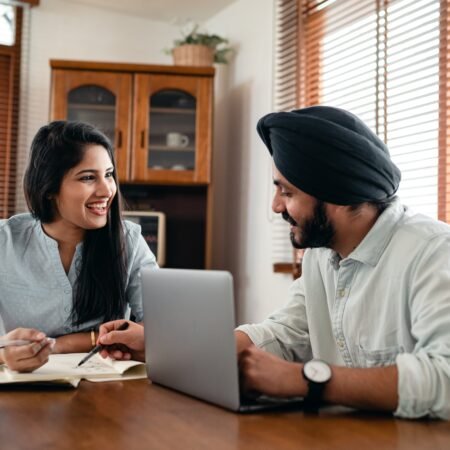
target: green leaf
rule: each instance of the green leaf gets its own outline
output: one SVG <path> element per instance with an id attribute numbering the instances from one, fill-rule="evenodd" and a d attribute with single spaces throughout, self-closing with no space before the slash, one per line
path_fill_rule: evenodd
<path id="1" fill-rule="evenodd" d="M 229 40 L 216 34 L 209 34 L 205 32 L 198 32 L 199 27 L 196 23 L 187 34 L 184 34 L 182 38 L 174 40 L 174 47 L 168 50 L 170 52 L 175 48 L 185 44 L 204 45 L 210 48 L 214 49 L 214 62 L 221 63 L 227 63 L 227 57 L 232 50 L 231 47 L 223 47 L 224 44 L 228 44 Z"/>

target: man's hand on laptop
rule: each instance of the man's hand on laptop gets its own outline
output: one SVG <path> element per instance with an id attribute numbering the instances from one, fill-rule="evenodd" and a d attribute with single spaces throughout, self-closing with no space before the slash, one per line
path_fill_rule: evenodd
<path id="1" fill-rule="evenodd" d="M 109 356 L 114 359 L 121 360 L 127 360 L 132 359 L 141 361 L 145 361 L 145 351 L 144 328 L 141 324 L 130 322 L 127 330 L 117 330 L 123 324 L 124 320 L 115 320 L 101 325 L 99 329 L 99 336 L 97 342 L 105 347 L 100 352 L 101 356 L 105 358 Z"/>
<path id="2" fill-rule="evenodd" d="M 244 385 L 244 391 L 257 391 L 270 396 L 286 397 L 306 395 L 307 389 L 306 383 L 302 376 L 302 364 L 286 361 L 268 352 L 262 350 L 253 345 L 243 350 L 239 355 L 239 367 Z"/>

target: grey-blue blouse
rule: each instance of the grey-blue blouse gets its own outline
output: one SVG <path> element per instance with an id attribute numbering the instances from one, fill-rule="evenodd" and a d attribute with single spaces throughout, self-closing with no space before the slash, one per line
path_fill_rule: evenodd
<path id="1" fill-rule="evenodd" d="M 97 328 L 101 322 L 100 318 L 83 323 L 79 327 L 73 326 L 70 317 L 72 307 L 73 289 L 77 276 L 77 269 L 81 261 L 82 243 L 78 244 L 69 272 L 66 274 L 61 261 L 57 242 L 44 233 L 41 223 L 28 213 L 17 215 L 5 220 L 0 220 L 0 318 L 3 323 L 4 333 L 19 327 L 40 329 L 49 336 L 57 336 Z M 157 268 L 156 260 L 141 234 L 140 225 L 124 220 L 125 239 L 128 252 L 126 290 L 127 301 L 133 315 L 138 322 L 143 320 L 143 312 L 140 279 L 140 270 L 146 266 Z M 0 333 L 2 327 L 0 322 Z"/>

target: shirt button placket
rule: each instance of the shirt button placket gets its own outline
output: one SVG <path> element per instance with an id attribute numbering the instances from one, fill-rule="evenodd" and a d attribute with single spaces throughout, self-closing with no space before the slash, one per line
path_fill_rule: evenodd
<path id="1" fill-rule="evenodd" d="M 352 363 L 351 356 L 348 351 L 343 331 L 343 316 L 346 303 L 346 298 L 348 294 L 347 284 L 351 275 L 351 269 L 348 265 L 344 267 L 341 265 L 339 272 L 335 296 L 335 308 L 333 324 L 334 322 L 334 335 L 336 340 L 336 344 L 341 354 L 346 365 L 351 367 Z"/>

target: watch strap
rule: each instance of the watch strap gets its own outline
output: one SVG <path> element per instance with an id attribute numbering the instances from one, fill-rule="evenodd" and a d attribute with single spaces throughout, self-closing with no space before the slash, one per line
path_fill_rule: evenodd
<path id="1" fill-rule="evenodd" d="M 307 379 L 308 387 L 308 392 L 304 400 L 304 407 L 305 411 L 312 412 L 317 412 L 322 403 L 323 393 L 325 387 L 325 383 L 317 383 Z"/>

